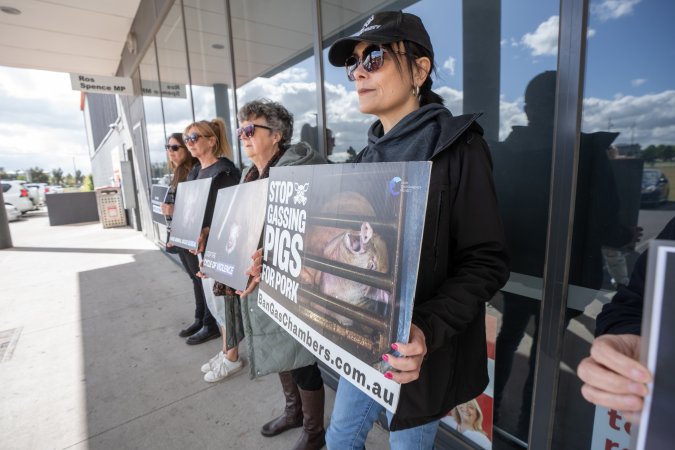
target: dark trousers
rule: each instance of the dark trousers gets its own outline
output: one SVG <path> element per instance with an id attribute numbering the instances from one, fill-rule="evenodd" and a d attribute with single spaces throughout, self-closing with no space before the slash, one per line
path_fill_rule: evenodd
<path id="1" fill-rule="evenodd" d="M 319 369 L 317 363 L 295 369 L 290 371 L 293 379 L 300 389 L 307 391 L 315 391 L 321 389 L 323 386 L 323 382 L 320 370 Z"/>
<path id="2" fill-rule="evenodd" d="M 200 270 L 197 256 L 190 253 L 187 250 L 181 249 L 179 253 L 179 257 L 193 284 L 193 287 L 195 299 L 195 318 L 202 321 L 203 325 L 209 328 L 217 328 L 217 324 L 206 304 L 205 294 L 203 289 L 202 280 L 195 275 Z"/>

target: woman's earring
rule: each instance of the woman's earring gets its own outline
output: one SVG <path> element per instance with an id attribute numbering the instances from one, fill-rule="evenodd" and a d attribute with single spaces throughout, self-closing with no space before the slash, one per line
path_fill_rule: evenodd
<path id="1" fill-rule="evenodd" d="M 414 85 L 414 86 L 412 90 L 412 95 L 415 97 L 419 97 L 419 95 L 420 89 L 418 85 Z"/>

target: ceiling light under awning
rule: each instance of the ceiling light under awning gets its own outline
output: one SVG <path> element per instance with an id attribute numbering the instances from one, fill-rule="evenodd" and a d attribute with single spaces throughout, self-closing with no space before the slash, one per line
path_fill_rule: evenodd
<path id="1" fill-rule="evenodd" d="M 0 11 L 1 11 L 7 14 L 14 15 L 18 15 L 22 13 L 20 10 L 12 7 L 6 6 L 0 6 Z"/>

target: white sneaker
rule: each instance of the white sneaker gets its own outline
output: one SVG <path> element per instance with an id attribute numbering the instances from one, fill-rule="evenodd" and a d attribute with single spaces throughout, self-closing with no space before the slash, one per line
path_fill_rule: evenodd
<path id="1" fill-rule="evenodd" d="M 204 380 L 208 382 L 216 382 L 224 379 L 237 372 L 243 368 L 243 363 L 241 358 L 234 362 L 230 361 L 226 358 L 223 358 L 221 363 L 215 366 L 212 370 L 205 374 Z"/>
<path id="2" fill-rule="evenodd" d="M 222 350 L 219 352 L 206 363 L 205 364 L 201 366 L 201 369 L 202 373 L 207 373 L 210 371 L 219 364 L 221 364 L 224 357 L 224 354 Z"/>

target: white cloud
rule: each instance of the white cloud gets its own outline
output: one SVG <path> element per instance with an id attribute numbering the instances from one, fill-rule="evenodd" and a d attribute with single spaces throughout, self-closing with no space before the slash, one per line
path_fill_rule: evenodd
<path id="1" fill-rule="evenodd" d="M 37 166 L 48 172 L 60 166 L 66 173 L 72 173 L 74 165 L 85 174 L 91 173 L 91 166 L 89 160 L 83 114 L 79 109 L 80 93 L 72 90 L 68 74 L 33 70 L 0 67 L 0 135 L 4 136 L 0 160 L 0 167 L 13 171 Z"/>
<path id="2" fill-rule="evenodd" d="M 452 77 L 455 74 L 456 58 L 455 58 L 451 56 L 443 63 L 443 68 L 447 70 L 450 74 Z"/>
<path id="3" fill-rule="evenodd" d="M 499 140 L 502 141 L 510 134 L 513 126 L 525 126 L 528 124 L 527 117 L 523 110 L 523 99 L 521 97 L 512 102 L 507 101 L 502 97 L 500 100 L 500 115 Z"/>
<path id="4" fill-rule="evenodd" d="M 647 80 L 642 78 L 639 78 L 632 80 L 631 83 L 632 86 L 637 87 L 643 85 Z"/>
<path id="5" fill-rule="evenodd" d="M 533 56 L 553 56 L 557 55 L 558 43 L 558 38 L 559 16 L 555 15 L 546 20 L 545 22 L 541 23 L 533 33 L 527 33 L 521 38 L 521 42 L 530 49 Z"/>
<path id="6" fill-rule="evenodd" d="M 642 0 L 602 0 L 599 2 L 594 2 L 591 6 L 591 13 L 597 17 L 602 21 L 605 21 L 619 18 L 632 13 L 634 8 Z"/>
<path id="7" fill-rule="evenodd" d="M 668 90 L 658 93 L 654 93 L 641 96 L 617 96 L 612 99 L 602 99 L 591 97 L 584 99 L 584 109 L 582 130 L 586 132 L 607 131 L 608 123 L 612 124 L 612 131 L 617 131 L 621 133 L 617 139 L 616 143 L 628 143 L 632 141 L 640 144 L 644 147 L 651 144 L 675 144 L 675 90 Z"/>

